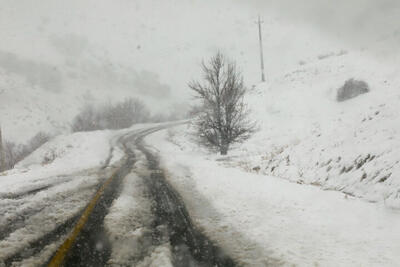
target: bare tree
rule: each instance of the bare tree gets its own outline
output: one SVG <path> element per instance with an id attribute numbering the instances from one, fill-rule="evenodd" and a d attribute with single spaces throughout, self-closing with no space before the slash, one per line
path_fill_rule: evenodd
<path id="1" fill-rule="evenodd" d="M 72 130 L 73 132 L 84 131 L 92 131 L 102 129 L 99 120 L 98 115 L 92 105 L 86 105 L 83 109 L 74 119 L 72 125 Z"/>
<path id="2" fill-rule="evenodd" d="M 243 102 L 243 98 L 247 91 L 243 81 L 243 77 L 241 73 L 238 69 L 235 62 L 230 61 L 222 54 L 219 52 L 206 63 L 202 62 L 202 69 L 204 77 L 204 82 L 193 81 L 189 83 L 189 87 L 196 93 L 196 97 L 200 100 L 202 109 L 197 114 L 195 122 L 200 136 L 208 145 L 218 148 L 222 155 L 226 155 L 232 143 L 241 142 L 249 138 L 256 128 L 255 123 L 248 119 L 249 112 Z"/>
<path id="3" fill-rule="evenodd" d="M 18 152 L 17 147 L 15 144 L 15 143 L 7 141 L 3 141 L 3 145 L 5 158 L 5 169 L 2 170 L 6 170 L 14 168 L 14 167 L 18 160 Z"/>
<path id="4" fill-rule="evenodd" d="M 118 103 L 113 107 L 114 113 L 114 117 L 113 121 L 116 123 L 115 128 L 119 129 L 122 128 L 127 128 L 137 123 L 141 123 L 149 120 L 150 116 L 150 112 L 148 110 L 146 106 L 141 100 L 134 98 L 127 98 L 122 102 Z"/>
<path id="5" fill-rule="evenodd" d="M 150 116 L 150 112 L 145 104 L 141 100 L 134 98 L 126 98 L 125 100 L 114 105 L 108 105 L 103 107 L 100 112 L 101 124 L 103 128 L 112 129 L 119 129 L 131 127 L 133 124 L 145 122 L 149 120 Z"/>
<path id="6" fill-rule="evenodd" d="M 91 131 L 105 129 L 119 129 L 131 127 L 133 124 L 147 122 L 150 120 L 150 112 L 146 105 L 139 99 L 133 98 L 127 98 L 123 101 L 115 104 L 107 103 L 95 109 L 92 105 L 86 105 L 82 111 L 74 118 L 72 125 L 72 132 L 83 131 Z"/>
<path id="7" fill-rule="evenodd" d="M 22 144 L 16 145 L 15 143 L 2 139 L 3 151 L 2 156 L 4 163 L 3 161 L 2 171 L 8 170 L 13 168 L 17 163 L 25 158 L 38 148 L 45 143 L 50 140 L 51 136 L 43 132 L 38 132 L 35 136 L 30 139 L 26 144 Z"/>

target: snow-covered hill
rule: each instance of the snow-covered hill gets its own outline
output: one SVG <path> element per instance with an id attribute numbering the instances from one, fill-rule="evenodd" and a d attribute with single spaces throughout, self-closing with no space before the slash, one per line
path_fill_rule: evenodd
<path id="1" fill-rule="evenodd" d="M 35 135 L 39 131 L 49 132 L 54 134 L 69 130 L 69 121 L 77 111 L 82 103 L 82 100 L 77 99 L 67 93 L 61 95 L 55 92 L 47 91 L 37 86 L 32 85 L 26 82 L 24 78 L 16 74 L 9 73 L 0 68 L 0 121 L 2 128 L 4 138 L 18 143 L 22 143 Z"/>
<path id="2" fill-rule="evenodd" d="M 325 189 L 339 190 L 351 195 L 365 198 L 371 201 L 384 201 L 385 205 L 400 208 L 400 140 L 399 136 L 400 126 L 400 91 L 400 69 L 389 61 L 381 62 L 364 51 L 343 52 L 337 51 L 326 56 L 320 56 L 275 79 L 270 83 L 260 84 L 247 99 L 255 120 L 259 122 L 261 130 L 249 141 L 235 150 L 227 161 L 229 165 L 239 165 L 245 169 L 288 179 L 300 183 L 305 183 L 321 186 Z M 362 80 L 368 83 L 371 89 L 369 93 L 341 102 L 336 102 L 336 93 L 346 80 L 352 78 Z"/>

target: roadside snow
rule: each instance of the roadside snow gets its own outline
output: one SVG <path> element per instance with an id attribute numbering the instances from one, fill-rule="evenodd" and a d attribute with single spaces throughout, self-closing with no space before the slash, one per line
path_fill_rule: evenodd
<path id="1" fill-rule="evenodd" d="M 10 196 L 17 195 L 32 190 L 53 184 L 57 179 L 53 178 L 68 174 L 75 173 L 94 168 L 99 167 L 106 163 L 107 159 L 110 155 L 111 147 L 110 141 L 116 133 L 109 131 L 96 131 L 98 132 L 76 133 L 69 135 L 63 135 L 59 136 L 42 146 L 21 162 L 12 170 L 0 174 L 0 196 Z M 120 154 L 115 155 L 120 158 Z"/>
<path id="2" fill-rule="evenodd" d="M 116 133 L 109 131 L 95 131 L 93 132 L 80 132 L 72 134 L 58 136 L 53 140 L 45 144 L 17 165 L 16 168 L 32 167 L 34 165 L 41 167 L 47 165 L 52 168 L 63 172 L 67 167 L 70 171 L 72 167 L 73 170 L 97 166 L 102 164 L 107 159 L 110 148 L 110 140 Z"/>
<path id="3" fill-rule="evenodd" d="M 237 169 L 224 167 L 212 156 L 195 149 L 189 142 L 179 138 L 180 144 L 171 143 L 171 131 L 162 131 L 146 137 L 146 142 L 152 145 L 161 158 L 161 162 L 168 172 L 168 180 L 180 193 L 188 207 L 191 216 L 197 225 L 204 229 L 207 235 L 218 242 L 233 257 L 245 266 L 284 265 L 311 266 L 400 266 L 400 214 L 379 204 L 370 203 L 332 191 L 324 191 L 319 187 L 308 185 L 301 185 L 270 176 L 253 174 Z M 185 131 L 185 126 L 177 127 L 175 131 L 181 133 Z"/>

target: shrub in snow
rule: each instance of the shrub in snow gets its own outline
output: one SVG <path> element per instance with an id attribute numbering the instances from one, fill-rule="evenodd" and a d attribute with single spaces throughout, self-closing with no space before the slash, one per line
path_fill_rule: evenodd
<path id="1" fill-rule="evenodd" d="M 150 116 L 150 112 L 145 104 L 141 100 L 134 98 L 127 98 L 123 101 L 112 105 L 107 105 L 102 108 L 99 113 L 100 119 L 100 123 L 103 128 L 110 129 L 119 129 L 131 127 L 133 124 L 145 122 L 149 120 Z"/>
<path id="2" fill-rule="evenodd" d="M 358 95 L 366 93 L 370 91 L 368 84 L 364 81 L 358 80 L 356 80 L 352 78 L 352 79 L 347 80 L 344 85 L 340 88 L 338 89 L 336 98 L 339 102 L 347 100 L 358 96 Z"/>
<path id="3" fill-rule="evenodd" d="M 5 140 L 4 143 L 5 168 L 6 171 L 13 168 L 17 163 L 25 158 L 38 148 L 45 143 L 50 140 L 50 136 L 43 132 L 39 132 L 33 137 L 29 140 L 27 144 L 22 144 L 18 145 L 12 142 Z"/>
<path id="4" fill-rule="evenodd" d="M 15 143 L 8 141 L 4 141 L 3 148 L 3 150 L 4 164 L 3 168 L 5 168 L 1 171 L 5 170 L 12 169 L 16 163 L 18 158 L 19 150 Z"/>
<path id="5" fill-rule="evenodd" d="M 83 109 L 74 119 L 71 127 L 73 132 L 85 131 L 89 131 L 100 130 L 101 128 L 99 120 L 99 117 L 97 113 L 91 105 L 86 105 Z"/>
<path id="6" fill-rule="evenodd" d="M 83 109 L 74 119 L 71 127 L 73 132 L 92 131 L 106 129 L 118 129 L 127 128 L 136 123 L 148 122 L 150 119 L 150 112 L 145 104 L 141 100 L 134 98 L 126 98 L 124 101 L 113 104 L 109 103 L 97 108 L 87 104 Z"/>
<path id="7" fill-rule="evenodd" d="M 333 52 L 329 52 L 331 53 L 322 54 L 318 56 L 318 59 L 321 60 L 334 56 L 334 53 Z"/>

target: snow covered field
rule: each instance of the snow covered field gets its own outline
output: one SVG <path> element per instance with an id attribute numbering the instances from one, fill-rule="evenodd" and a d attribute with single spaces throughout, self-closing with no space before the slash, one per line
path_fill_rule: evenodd
<path id="1" fill-rule="evenodd" d="M 239 169 L 222 166 L 217 157 L 195 148 L 181 137 L 186 131 L 185 126 L 180 126 L 173 131 L 169 130 L 153 134 L 146 138 L 146 142 L 152 145 L 155 152 L 159 153 L 163 165 L 169 173 L 168 178 L 170 183 L 179 191 L 185 202 L 194 221 L 211 237 L 223 247 L 236 259 L 247 266 L 281 265 L 312 266 L 398 266 L 400 262 L 400 213 L 386 208 L 384 205 L 366 202 L 339 192 L 325 191 L 316 186 L 299 184 L 271 176 L 249 173 Z"/>

